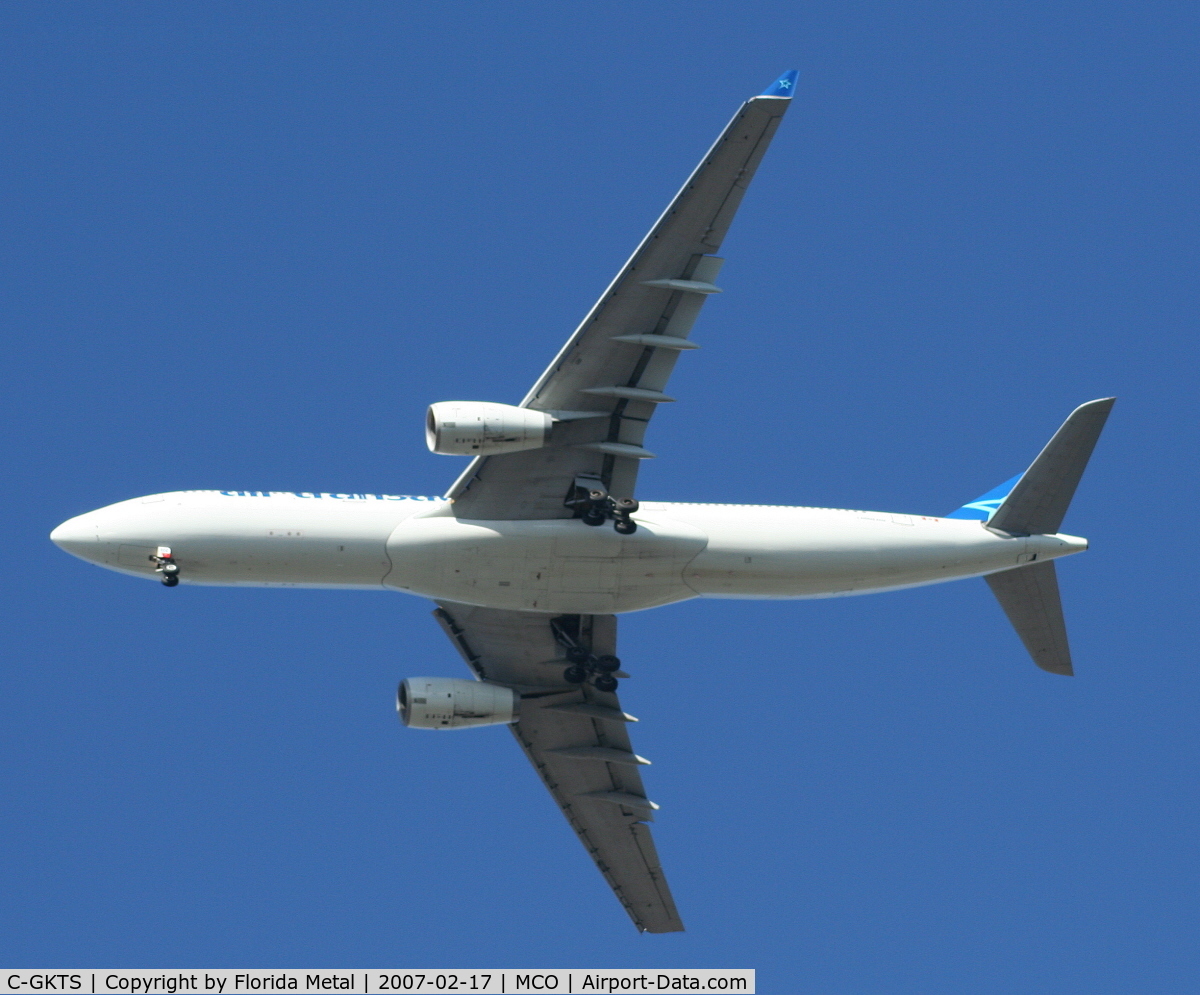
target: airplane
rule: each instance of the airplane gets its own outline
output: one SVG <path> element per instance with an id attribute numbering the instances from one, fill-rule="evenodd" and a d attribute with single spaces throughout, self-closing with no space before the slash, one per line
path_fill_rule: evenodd
<path id="1" fill-rule="evenodd" d="M 656 502 L 634 497 L 648 423 L 659 406 L 675 400 L 664 391 L 678 358 L 699 348 L 688 336 L 707 297 L 718 292 L 719 246 L 792 99 L 798 76 L 793 69 L 743 105 L 520 405 L 473 401 L 434 402 L 426 412 L 426 443 L 433 453 L 474 457 L 442 498 L 384 494 L 192 490 L 137 497 L 67 520 L 49 536 L 61 549 L 97 565 L 164 584 L 381 589 L 406 592 L 435 601 L 434 615 L 474 678 L 408 677 L 397 689 L 397 712 L 406 727 L 438 731 L 506 724 L 637 928 L 656 934 L 684 929 L 648 828 L 658 807 L 646 794 L 628 728 L 637 720 L 622 709 L 617 692 L 625 673 L 617 652 L 617 615 L 695 598 L 799 599 L 855 595 L 983 576 L 1038 666 L 1054 674 L 1073 674 L 1054 560 L 1087 549 L 1088 541 L 1058 531 L 1115 398 L 1095 399 L 1075 409 L 1025 472 L 944 517 L 805 507 Z"/>

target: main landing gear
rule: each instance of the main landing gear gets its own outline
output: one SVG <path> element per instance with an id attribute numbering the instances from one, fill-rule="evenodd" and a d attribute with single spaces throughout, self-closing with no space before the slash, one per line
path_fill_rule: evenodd
<path id="1" fill-rule="evenodd" d="M 590 680 L 594 687 L 601 692 L 612 693 L 616 691 L 619 683 L 614 674 L 620 670 L 620 659 L 610 654 L 594 655 L 581 643 L 577 616 L 563 616 L 552 620 L 551 627 L 556 640 L 564 649 L 564 655 L 570 665 L 564 670 L 563 679 L 570 684 L 582 685 Z"/>
<path id="2" fill-rule="evenodd" d="M 179 566 L 174 560 L 170 546 L 158 546 L 156 554 L 151 555 L 148 559 L 156 564 L 155 571 L 160 574 L 162 583 L 169 588 L 179 585 Z"/>
<path id="3" fill-rule="evenodd" d="M 597 478 L 576 478 L 575 484 L 565 503 L 567 507 L 573 508 L 586 525 L 597 527 L 611 519 L 615 531 L 625 536 L 637 531 L 637 524 L 630 516 L 638 510 L 639 502 L 632 497 L 618 498 L 611 497 Z"/>

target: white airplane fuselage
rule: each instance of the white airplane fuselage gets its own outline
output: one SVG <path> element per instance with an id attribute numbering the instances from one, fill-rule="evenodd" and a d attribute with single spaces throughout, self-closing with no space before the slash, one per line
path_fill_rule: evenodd
<path id="1" fill-rule="evenodd" d="M 699 597 L 773 599 L 832 597 L 916 586 L 986 574 L 1087 549 L 1086 540 L 1066 535 L 1009 536 L 987 529 L 980 521 L 821 508 L 641 502 L 633 535 L 618 535 L 609 524 L 591 528 L 579 519 L 528 521 L 458 520 L 448 500 L 405 496 L 233 491 L 182 491 L 131 499 L 73 518 L 59 526 L 50 537 L 66 551 L 100 566 L 152 580 L 160 579 L 152 559 L 160 547 L 169 547 L 183 584 L 400 590 L 425 597 L 496 608 L 557 613 L 629 612 Z"/>

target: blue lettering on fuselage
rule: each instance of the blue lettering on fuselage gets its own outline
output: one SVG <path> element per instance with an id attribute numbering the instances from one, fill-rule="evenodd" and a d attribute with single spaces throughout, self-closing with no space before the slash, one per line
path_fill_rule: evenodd
<path id="1" fill-rule="evenodd" d="M 435 497 L 404 495 L 389 495 L 336 493 L 324 492 L 273 492 L 223 490 L 218 492 L 221 496 L 238 497 L 271 497 L 288 496 L 309 499 L 328 499 L 342 501 L 436 501 L 441 499 Z"/>

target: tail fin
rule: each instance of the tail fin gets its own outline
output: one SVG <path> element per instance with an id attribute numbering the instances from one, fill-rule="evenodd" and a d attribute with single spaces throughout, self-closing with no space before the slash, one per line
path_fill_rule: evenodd
<path id="1" fill-rule="evenodd" d="M 1053 534 L 1058 532 L 1068 507 L 1116 398 L 1105 398 L 1088 402 L 1076 408 L 1012 489 L 989 521 L 989 527 L 1016 534 Z"/>
<path id="2" fill-rule="evenodd" d="M 1016 535 L 1056 534 L 1116 398 L 1106 398 L 1084 403 L 1071 414 L 1024 474 L 1011 480 L 954 513 L 949 517 L 982 519 L 992 529 Z M 1041 561 L 989 575 L 985 579 L 1037 666 L 1053 674 L 1074 675 L 1054 561 Z"/>

